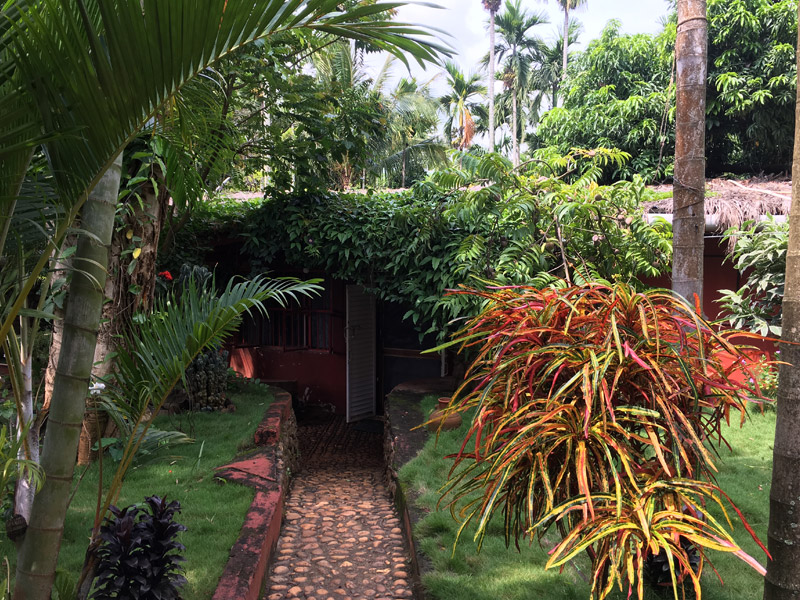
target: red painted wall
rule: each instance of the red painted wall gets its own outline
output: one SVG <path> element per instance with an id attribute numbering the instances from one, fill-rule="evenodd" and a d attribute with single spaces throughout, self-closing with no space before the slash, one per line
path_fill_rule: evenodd
<path id="1" fill-rule="evenodd" d="M 331 351 L 317 350 L 291 350 L 283 351 L 277 348 L 236 345 L 231 351 L 230 358 L 231 368 L 245 376 L 257 378 L 267 382 L 283 383 L 296 399 L 305 399 L 312 404 L 323 404 L 332 405 L 337 413 L 344 414 L 346 407 L 346 343 L 344 331 L 346 306 L 345 287 L 343 281 L 331 280 L 325 283 L 331 290 L 332 313 L 331 318 Z"/>
<path id="2" fill-rule="evenodd" d="M 723 308 L 718 301 L 722 296 L 720 289 L 738 290 L 745 281 L 747 277 L 742 277 L 733 266 L 732 261 L 726 259 L 727 243 L 716 237 L 705 237 L 703 301 L 703 312 L 708 319 L 713 320 L 719 318 Z M 759 360 L 762 354 L 772 357 L 776 348 L 775 343 L 743 338 L 739 340 L 733 340 L 745 345 L 754 346 L 753 350 L 748 352 L 755 361 Z M 654 287 L 671 288 L 671 278 L 668 274 L 657 278 L 645 278 L 644 282 Z M 723 327 L 728 327 L 727 322 Z"/>
<path id="3" fill-rule="evenodd" d="M 722 310 L 718 301 L 722 296 L 719 290 L 726 289 L 737 290 L 740 286 L 740 276 L 730 261 L 725 261 L 727 244 L 718 238 L 712 237 L 705 237 L 703 304 L 703 311 L 707 318 L 713 320 L 717 318 Z M 654 287 L 671 288 L 671 275 L 664 275 L 657 278 L 645 278 L 643 282 Z"/>

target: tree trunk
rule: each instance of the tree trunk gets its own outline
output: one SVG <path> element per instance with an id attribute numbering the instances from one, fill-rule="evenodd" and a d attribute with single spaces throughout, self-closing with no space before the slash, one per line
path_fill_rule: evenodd
<path id="1" fill-rule="evenodd" d="M 495 93 L 494 89 L 495 75 L 495 11 L 490 11 L 490 23 L 489 38 L 490 42 L 489 65 L 488 92 L 489 100 L 489 125 L 490 151 L 494 153 L 496 149 L 495 140 Z"/>
<path id="2" fill-rule="evenodd" d="M 569 24 L 570 20 L 569 15 L 570 2 L 569 0 L 564 3 L 564 14 L 563 37 L 562 71 L 561 78 L 562 80 L 566 79 L 568 59 L 568 42 Z"/>
<path id="3" fill-rule="evenodd" d="M 512 163 L 514 167 L 519 166 L 520 162 L 520 153 L 518 131 L 518 116 L 516 80 L 511 90 L 512 95 L 511 99 L 512 107 Z"/>
<path id="4" fill-rule="evenodd" d="M 672 290 L 691 301 L 696 293 L 702 305 L 703 264 L 705 219 L 704 208 L 705 174 L 705 130 L 707 55 L 707 25 L 705 0 L 678 0 L 678 26 L 675 52 L 677 69 L 676 116 L 676 130 L 673 205 L 673 249 Z"/>
<path id="5" fill-rule="evenodd" d="M 129 328 L 134 314 L 139 311 L 148 311 L 152 304 L 155 289 L 157 256 L 160 235 L 169 194 L 165 185 L 159 185 L 158 192 L 148 185 L 141 194 L 141 202 L 134 200 L 133 209 L 126 219 L 125 226 L 116 230 L 113 235 L 104 291 L 105 301 L 94 356 L 93 379 L 102 379 L 110 373 L 113 362 L 106 359 L 113 354 L 120 336 Z M 87 401 L 87 411 L 81 431 L 77 460 L 80 465 L 89 464 L 98 454 L 91 449 L 99 444 L 99 439 L 110 432 L 107 428 L 108 420 L 107 415 L 97 411 L 91 396 Z M 136 237 L 142 240 L 137 244 L 141 251 L 133 270 L 129 274 L 130 254 L 123 256 L 123 252 L 131 243 L 127 236 L 129 230 Z M 154 178 L 163 182 L 163 178 L 154 173 Z"/>
<path id="6" fill-rule="evenodd" d="M 407 151 L 407 142 L 404 146 L 402 153 L 402 158 L 401 181 L 401 188 L 406 188 L 406 173 Z"/>
<path id="7" fill-rule="evenodd" d="M 18 555 L 14 595 L 15 600 L 48 600 L 53 582 L 67 506 L 71 490 L 75 459 L 95 349 L 97 330 L 102 310 L 106 268 L 114 224 L 115 205 L 120 181 L 121 157 L 119 155 L 91 193 L 82 211 L 82 227 L 98 237 L 100 244 L 84 235 L 80 238 L 74 260 L 79 269 L 74 273 L 67 302 L 63 338 L 51 403 L 47 434 L 42 453 L 42 464 L 46 478 L 44 486 L 34 499 L 30 522 Z"/>
<path id="8" fill-rule="evenodd" d="M 34 421 L 33 400 L 32 355 L 32 348 L 26 348 L 21 355 L 22 387 L 22 414 L 17 415 L 17 435 L 20 436 L 27 435 L 27 443 L 20 448 L 18 458 L 31 460 L 39 464 L 39 428 Z M 28 477 L 20 477 L 17 482 L 14 501 L 14 513 L 22 516 L 29 522 L 35 492 L 35 488 Z"/>
<path id="9" fill-rule="evenodd" d="M 768 531 L 768 548 L 773 560 L 768 561 L 764 590 L 764 600 L 797 600 L 800 596 L 800 520 L 798 514 L 800 507 L 800 344 L 800 293 L 800 126 L 800 90 L 799 86 L 796 103 L 795 131 L 792 182 L 792 202 L 786 268 L 785 292 L 782 311 L 782 339 L 795 345 L 781 344 L 782 359 L 788 363 L 780 366 L 777 408 L 777 417 L 773 456 L 773 464 Z M 800 66 L 800 46 L 798 46 L 797 62 Z"/>
<path id="10" fill-rule="evenodd" d="M 44 395 L 41 413 L 44 418 L 49 410 L 55 378 L 57 364 L 62 342 L 64 312 L 62 307 L 55 306 L 53 312 L 55 317 L 52 321 L 52 327 L 48 361 L 44 376 Z M 56 256 L 54 269 L 55 277 L 65 277 L 72 271 L 72 258 L 63 258 L 67 249 L 73 247 L 76 243 L 75 235 L 71 235 L 66 238 Z"/>

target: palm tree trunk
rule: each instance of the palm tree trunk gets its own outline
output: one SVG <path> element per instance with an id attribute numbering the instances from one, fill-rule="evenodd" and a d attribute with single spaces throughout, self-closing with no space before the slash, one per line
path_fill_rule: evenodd
<path id="1" fill-rule="evenodd" d="M 494 90 L 495 74 L 495 11 L 490 11 L 490 28 L 489 33 L 490 47 L 488 91 L 489 101 L 489 127 L 490 149 L 493 153 L 496 149 L 495 140 L 495 94 Z"/>
<path id="2" fill-rule="evenodd" d="M 569 23 L 570 19 L 569 16 L 569 12 L 570 0 L 564 3 L 564 14 L 563 37 L 563 46 L 562 69 L 561 80 L 566 78 L 568 59 L 568 45 Z"/>
<path id="3" fill-rule="evenodd" d="M 39 464 L 39 429 L 34 422 L 33 403 L 32 356 L 31 349 L 25 349 L 21 362 L 22 384 L 22 414 L 18 414 L 17 435 L 27 435 L 27 443 L 21 447 L 18 458 L 30 460 Z M 33 483 L 29 477 L 20 477 L 15 491 L 14 506 L 14 513 L 23 516 L 29 523 L 35 491 Z"/>
<path id="4" fill-rule="evenodd" d="M 161 231 L 169 198 L 169 192 L 162 174 L 157 171 L 150 175 L 159 182 L 157 190 L 148 185 L 141 194 L 141 202 L 135 202 L 125 222 L 126 226 L 118 229 L 113 235 L 109 257 L 108 274 L 104 290 L 105 299 L 94 357 L 92 377 L 97 380 L 106 377 L 111 371 L 113 361 L 107 359 L 116 352 L 118 342 L 131 325 L 134 314 L 138 311 L 148 312 L 152 304 L 155 290 L 157 256 Z M 79 465 L 89 464 L 98 453 L 92 450 L 98 443 L 100 437 L 111 437 L 109 429 L 113 429 L 113 421 L 109 425 L 106 413 L 98 412 L 93 399 L 87 400 L 87 411 L 81 431 L 77 460 Z M 141 251 L 132 272 L 128 270 L 129 263 L 125 262 L 123 252 L 130 244 L 126 234 L 130 230 L 140 241 L 138 246 Z"/>
<path id="5" fill-rule="evenodd" d="M 402 153 L 402 163 L 401 184 L 401 188 L 406 188 L 406 172 L 407 150 L 408 145 L 409 144 L 405 143 Z"/>
<path id="6" fill-rule="evenodd" d="M 788 343 L 781 346 L 783 364 L 780 368 L 775 439 L 773 448 L 773 464 L 768 531 L 768 548 L 773 560 L 768 561 L 764 589 L 764 600 L 781 600 L 796 599 L 800 594 L 800 531 L 798 515 L 800 482 L 800 344 L 800 253 L 800 126 L 800 88 L 798 88 L 796 110 L 792 181 L 792 202 L 786 268 L 785 292 L 782 310 L 782 338 Z M 800 66 L 800 46 L 798 46 L 797 63 Z"/>
<path id="7" fill-rule="evenodd" d="M 80 430 L 93 360 L 97 331 L 102 310 L 108 253 L 113 231 L 116 200 L 120 182 L 121 156 L 118 156 L 89 196 L 82 213 L 82 228 L 96 236 L 100 243 L 84 235 L 79 240 L 74 262 L 79 269 L 73 276 L 67 303 L 62 344 L 51 404 L 47 435 L 42 454 L 42 464 L 46 477 L 44 486 L 34 499 L 30 522 L 18 555 L 14 596 L 15 600 L 49 600 L 71 487 Z"/>
<path id="8" fill-rule="evenodd" d="M 519 137 L 518 136 L 518 116 L 517 95 L 516 84 L 511 89 L 512 95 L 511 101 L 512 105 L 512 162 L 514 167 L 518 166 L 520 162 Z"/>
<path id="9" fill-rule="evenodd" d="M 673 247 L 672 290 L 691 301 L 696 293 L 702 304 L 705 215 L 704 210 L 705 175 L 705 130 L 707 55 L 706 0 L 678 0 L 678 26 L 676 42 L 677 87 L 676 94 L 676 128 L 673 209 Z"/>

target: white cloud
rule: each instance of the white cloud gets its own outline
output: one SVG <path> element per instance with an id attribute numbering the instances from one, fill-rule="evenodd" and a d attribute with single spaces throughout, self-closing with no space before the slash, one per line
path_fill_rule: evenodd
<path id="1" fill-rule="evenodd" d="M 405 22 L 437 28 L 449 34 L 442 39 L 456 51 L 453 60 L 466 72 L 478 71 L 478 63 L 488 50 L 488 13 L 484 10 L 482 0 L 433 0 L 441 9 L 411 4 L 401 7 L 398 11 L 398 20 Z M 585 6 L 573 14 L 584 25 L 578 48 L 585 47 L 587 42 L 598 37 L 608 21 L 612 19 L 621 20 L 623 33 L 654 33 L 661 29 L 660 20 L 669 10 L 668 0 L 639 0 L 632 2 L 625 0 L 589 0 Z M 563 14 L 555 2 L 544 2 L 537 0 L 523 0 L 522 4 L 530 12 L 545 12 L 549 18 L 549 23 L 533 31 L 546 39 L 553 39 L 563 25 Z M 431 78 L 437 71 L 437 67 L 428 67 L 426 72 L 413 63 L 411 73 L 423 81 Z M 404 66 L 398 64 L 393 71 L 396 77 L 407 76 Z M 383 58 L 374 57 L 370 63 L 376 71 L 383 63 Z M 440 77 L 435 89 L 444 89 L 444 78 Z"/>

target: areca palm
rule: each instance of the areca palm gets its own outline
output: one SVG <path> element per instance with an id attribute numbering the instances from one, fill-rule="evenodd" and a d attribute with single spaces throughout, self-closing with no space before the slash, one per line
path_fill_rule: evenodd
<path id="1" fill-rule="evenodd" d="M 562 59 L 565 46 L 563 32 L 551 44 L 543 43 L 540 49 L 540 63 L 534 75 L 534 85 L 537 89 L 549 92 L 550 96 L 550 106 L 554 108 L 558 103 L 558 95 L 560 84 L 563 78 L 563 64 Z M 577 42 L 578 37 L 582 29 L 581 23 L 573 20 L 569 24 L 567 47 Z"/>
<path id="2" fill-rule="evenodd" d="M 587 4 L 588 0 L 556 0 L 564 13 L 564 23 L 562 31 L 562 39 L 569 39 L 570 31 L 570 12 L 575 9 Z M 562 48 L 562 67 L 561 78 L 566 77 L 566 73 L 568 61 L 568 46 L 566 43 Z"/>
<path id="3" fill-rule="evenodd" d="M 327 90 L 338 90 L 337 95 L 351 100 L 337 107 L 337 130 L 341 130 L 343 125 L 352 122 L 351 130 L 358 133 L 361 144 L 348 144 L 348 152 L 337 164 L 337 173 L 346 175 L 348 185 L 355 166 L 367 173 L 380 177 L 389 177 L 405 188 L 407 171 L 410 161 L 422 168 L 446 163 L 446 147 L 433 137 L 437 122 L 437 102 L 430 96 L 430 82 L 421 85 L 414 79 L 400 79 L 392 89 L 387 89 L 387 81 L 395 57 L 389 57 L 375 77 L 370 77 L 365 69 L 358 50 L 345 43 L 341 43 L 329 47 L 326 51 L 314 56 L 313 62 L 318 79 Z"/>
<path id="4" fill-rule="evenodd" d="M 5 344 L 30 292 L 80 211 L 84 232 L 74 258 L 82 268 L 73 279 L 42 462 L 47 480 L 41 492 L 35 497 L 30 524 L 18 556 L 15 599 L 49 599 L 74 465 L 74 459 L 93 356 L 95 330 L 99 321 L 106 264 L 119 182 L 119 167 L 111 168 L 124 146 L 146 122 L 157 119 L 163 106 L 183 85 L 213 62 L 257 38 L 284 30 L 303 28 L 328 36 L 349 37 L 390 51 L 405 61 L 403 51 L 409 51 L 419 62 L 435 60 L 440 49 L 424 31 L 389 21 L 385 15 L 399 3 L 376 3 L 337 13 L 339 0 L 208 0 L 200 11 L 194 1 L 124 0 L 46 0 L 29 4 L 21 2 L 4 4 L 0 21 L 0 235 L 3 255 L 8 253 L 6 234 L 19 203 L 19 192 L 35 147 L 43 143 L 63 211 L 16 291 L 3 304 L 0 338 Z"/>
<path id="5" fill-rule="evenodd" d="M 489 56 L 488 89 L 489 111 L 489 124 L 488 128 L 490 141 L 490 151 L 495 152 L 495 93 L 494 88 L 495 78 L 496 60 L 495 53 L 496 17 L 501 5 L 501 0 L 482 0 L 484 9 L 488 11 L 490 15 L 489 28 L 489 37 L 490 47 Z"/>
<path id="6" fill-rule="evenodd" d="M 549 22 L 543 13 L 529 13 L 521 7 L 520 0 L 506 0 L 504 12 L 497 16 L 496 25 L 500 40 L 494 49 L 499 60 L 505 59 L 505 71 L 503 77 L 506 87 L 512 91 L 512 120 L 513 152 L 512 161 L 515 166 L 519 164 L 519 138 L 516 134 L 518 127 L 518 113 L 519 105 L 517 100 L 528 79 L 531 64 L 537 60 L 542 43 L 540 38 L 529 35 L 530 30 L 537 26 Z"/>
<path id="7" fill-rule="evenodd" d="M 480 84 L 480 76 L 474 73 L 467 75 L 453 62 L 447 61 L 445 66 L 449 88 L 448 93 L 439 98 L 439 102 L 446 114 L 446 120 L 444 124 L 444 131 L 451 144 L 460 149 L 465 149 L 470 146 L 475 133 L 475 126 L 474 115 L 479 107 L 478 97 L 486 93 L 486 88 Z"/>

